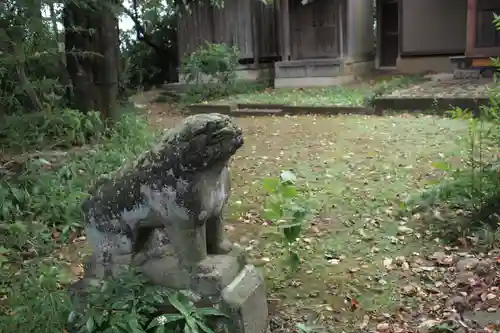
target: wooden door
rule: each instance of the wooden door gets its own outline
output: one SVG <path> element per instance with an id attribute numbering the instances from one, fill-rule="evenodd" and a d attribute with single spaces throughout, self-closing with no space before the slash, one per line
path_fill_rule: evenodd
<path id="1" fill-rule="evenodd" d="M 338 56 L 338 37 L 336 24 L 338 15 L 337 10 L 338 6 L 336 1 L 321 0 L 312 3 L 313 6 L 315 3 L 319 4 L 313 8 L 313 25 L 315 41 L 315 57 L 320 58 L 330 58 Z"/>
<path id="2" fill-rule="evenodd" d="M 380 0 L 378 3 L 378 24 L 380 24 L 379 31 L 380 35 L 379 42 L 379 49 L 380 67 L 395 67 L 399 53 L 399 2 L 396 0 Z"/>
<path id="3" fill-rule="evenodd" d="M 290 6 L 291 46 L 292 59 L 298 59 L 330 58 L 338 56 L 337 33 L 336 22 L 337 14 L 336 10 L 337 6 L 337 1 L 329 0 L 316 0 L 305 5 L 302 4 L 300 0 L 291 0 Z"/>

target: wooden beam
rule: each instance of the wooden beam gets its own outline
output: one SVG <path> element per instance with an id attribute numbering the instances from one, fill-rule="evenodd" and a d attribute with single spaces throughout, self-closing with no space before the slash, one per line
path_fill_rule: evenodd
<path id="1" fill-rule="evenodd" d="M 474 57 L 496 57 L 500 55 L 500 47 L 489 47 L 487 48 L 475 48 L 472 50 L 467 52 L 465 56 Z"/>
<path id="2" fill-rule="evenodd" d="M 477 0 L 468 0 L 467 9 L 467 23 L 466 32 L 466 53 L 465 51 L 466 56 L 470 55 L 474 53 L 476 38 L 476 28 L 477 6 Z"/>

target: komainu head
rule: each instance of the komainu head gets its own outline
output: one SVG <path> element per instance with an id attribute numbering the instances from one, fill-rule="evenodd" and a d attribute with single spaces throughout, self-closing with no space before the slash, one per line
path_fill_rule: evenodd
<path id="1" fill-rule="evenodd" d="M 207 169 L 220 167 L 226 165 L 231 157 L 243 144 L 242 129 L 236 125 L 229 116 L 215 113 L 209 114 L 200 114 L 187 117 L 183 122 L 173 129 L 168 132 L 165 138 L 176 156 L 181 170 L 195 172 L 202 171 Z"/>

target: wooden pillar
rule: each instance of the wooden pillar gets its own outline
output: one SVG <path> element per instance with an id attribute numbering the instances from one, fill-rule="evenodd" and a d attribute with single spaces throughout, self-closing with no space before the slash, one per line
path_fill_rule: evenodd
<path id="1" fill-rule="evenodd" d="M 466 43 L 466 50 L 465 55 L 468 56 L 472 54 L 475 48 L 476 38 L 476 22 L 477 4 L 477 0 L 468 0 L 467 9 Z"/>
<path id="2" fill-rule="evenodd" d="M 337 10 L 338 14 L 337 21 L 338 39 L 339 47 L 339 54 L 340 58 L 344 58 L 344 13 L 343 11 L 344 7 L 342 3 L 343 0 L 337 0 Z"/>
<path id="3" fill-rule="evenodd" d="M 253 57 L 253 66 L 257 66 L 259 62 L 259 54 L 260 56 L 259 44 L 260 38 L 259 40 L 260 23 L 259 19 L 256 14 L 260 12 L 261 7 L 266 5 L 259 1 L 249 1 L 250 10 L 251 10 L 252 37 Z"/>
<path id="4" fill-rule="evenodd" d="M 282 25 L 281 29 L 282 33 L 281 53 L 282 57 L 282 61 L 286 61 L 290 60 L 290 19 L 289 0 L 281 0 L 280 7 L 280 14 Z"/>

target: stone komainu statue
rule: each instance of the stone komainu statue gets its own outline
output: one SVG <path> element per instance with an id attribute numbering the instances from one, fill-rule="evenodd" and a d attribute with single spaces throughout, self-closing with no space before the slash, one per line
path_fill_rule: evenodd
<path id="1" fill-rule="evenodd" d="M 228 254 L 232 247 L 224 237 L 222 211 L 229 194 L 229 182 L 228 163 L 231 157 L 243 145 L 242 132 L 227 116 L 217 114 L 204 114 L 188 117 L 178 126 L 168 131 L 156 147 L 140 157 L 132 164 L 123 168 L 96 185 L 91 196 L 83 205 L 87 238 L 92 247 L 93 255 L 85 270 L 84 278 L 71 285 L 69 290 L 76 312 L 84 311 L 88 286 L 104 278 L 117 276 L 121 269 L 132 265 L 140 270 L 152 283 L 187 292 L 196 306 L 212 306 L 218 308 L 229 317 L 213 324 L 224 332 L 241 333 L 264 333 L 268 331 L 268 315 L 265 282 L 259 271 L 252 265 L 245 262 L 243 252 L 236 247 Z M 76 330 L 69 321 L 68 332 L 72 333 Z"/>
<path id="2" fill-rule="evenodd" d="M 224 254 L 230 251 L 231 245 L 224 237 L 222 210 L 228 198 L 230 186 L 229 182 L 228 161 L 243 144 L 242 131 L 228 116 L 217 114 L 201 114 L 186 118 L 180 125 L 168 131 L 155 148 L 139 157 L 132 165 L 123 168 L 96 186 L 91 196 L 83 205 L 87 238 L 93 249 L 92 258 L 85 275 L 102 278 L 116 275 L 121 266 L 132 264 L 142 268 L 152 280 L 170 287 L 186 287 L 198 264 L 209 254 Z"/>

